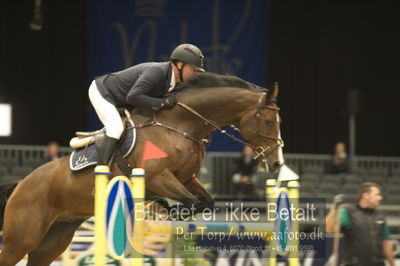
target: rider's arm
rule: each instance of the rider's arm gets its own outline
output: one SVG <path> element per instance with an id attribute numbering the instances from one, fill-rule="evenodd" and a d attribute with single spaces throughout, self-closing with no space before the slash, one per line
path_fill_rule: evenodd
<path id="1" fill-rule="evenodd" d="M 157 89 L 162 89 L 164 85 L 163 82 L 163 73 L 161 69 L 156 67 L 145 70 L 132 87 L 127 95 L 126 99 L 127 103 L 136 106 L 149 107 L 153 107 L 157 108 L 161 107 L 163 101 L 161 98 L 157 98 L 149 96 L 148 95 L 152 90 Z"/>

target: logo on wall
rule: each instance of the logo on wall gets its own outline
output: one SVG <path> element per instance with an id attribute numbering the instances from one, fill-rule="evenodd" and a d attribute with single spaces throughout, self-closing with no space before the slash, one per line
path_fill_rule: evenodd
<path id="1" fill-rule="evenodd" d="M 120 259 L 124 258 L 131 250 L 130 244 L 132 240 L 134 220 L 134 206 L 132 194 L 130 187 L 130 183 L 129 179 L 123 176 L 119 176 L 112 179 L 109 183 L 107 189 L 107 201 L 106 224 L 106 230 L 108 246 L 110 254 L 113 258 Z"/>

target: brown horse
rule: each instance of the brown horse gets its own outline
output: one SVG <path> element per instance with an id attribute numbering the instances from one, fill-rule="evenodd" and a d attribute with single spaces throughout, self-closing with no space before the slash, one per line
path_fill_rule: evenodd
<path id="1" fill-rule="evenodd" d="M 205 151 L 203 139 L 216 129 L 225 125 L 234 125 L 240 129 L 242 135 L 255 150 L 260 158 L 267 159 L 268 169 L 273 170 L 283 165 L 282 149 L 283 143 L 280 137 L 280 119 L 276 102 L 278 91 L 277 87 L 271 92 L 232 76 L 223 76 L 207 73 L 198 75 L 176 94 L 179 104 L 172 109 L 160 111 L 149 116 L 144 115 L 146 111 L 133 113 L 133 117 L 137 128 L 137 142 L 134 150 L 128 157 L 131 166 L 139 166 L 145 141 L 150 140 L 170 155 L 166 158 L 146 162 L 146 186 L 149 191 L 159 196 L 178 200 L 187 199 L 183 203 L 199 206 L 212 205 L 211 197 L 202 186 L 197 176 Z M 93 215 L 94 205 L 93 191 L 94 187 L 93 168 L 75 172 L 69 170 L 68 156 L 39 167 L 18 184 L 8 200 L 5 208 L 3 227 L 3 247 L 0 257 L 0 266 L 13 266 L 28 253 L 28 265 L 48 265 L 61 254 L 71 241 L 75 231 L 85 219 Z M 111 167 L 114 176 L 123 173 L 114 163 Z"/>

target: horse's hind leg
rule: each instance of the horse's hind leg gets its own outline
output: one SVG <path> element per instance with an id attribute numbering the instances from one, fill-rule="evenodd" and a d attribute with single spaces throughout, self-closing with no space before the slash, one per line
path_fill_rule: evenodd
<path id="1" fill-rule="evenodd" d="M 71 222 L 55 222 L 51 227 L 45 236 L 42 240 L 39 246 L 33 250 L 28 254 L 28 261 L 27 266 L 47 266 L 59 256 L 67 248 L 71 241 L 77 228 L 79 227 L 83 220 L 78 220 Z"/>
<path id="2" fill-rule="evenodd" d="M 0 266 L 13 266 L 38 245 L 50 226 L 53 222 L 56 216 L 55 212 L 53 210 L 47 203 L 43 203 L 44 201 L 42 195 L 32 195 L 31 190 L 27 189 L 28 193 L 19 193 L 21 186 L 18 186 L 7 204 L 4 216 L 3 235 L 3 246 L 2 251 L 0 254 Z"/>

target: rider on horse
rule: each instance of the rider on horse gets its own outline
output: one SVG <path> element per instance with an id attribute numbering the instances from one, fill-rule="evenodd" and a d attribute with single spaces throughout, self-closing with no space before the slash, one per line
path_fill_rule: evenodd
<path id="1" fill-rule="evenodd" d="M 124 128 L 122 120 L 116 108 L 128 108 L 134 106 L 152 108 L 156 110 L 164 108 L 172 108 L 176 103 L 175 95 L 173 94 L 163 98 L 164 95 L 173 91 L 177 83 L 186 81 L 198 71 L 204 72 L 203 66 L 204 56 L 199 48 L 191 44 L 181 44 L 175 48 L 170 57 L 170 62 L 151 62 L 139 64 L 118 72 L 104 75 L 99 77 L 93 81 L 89 89 L 89 98 L 98 116 L 106 129 L 106 134 L 103 142 L 100 148 L 98 158 L 98 165 L 108 165 L 116 145 L 123 132 Z"/>

